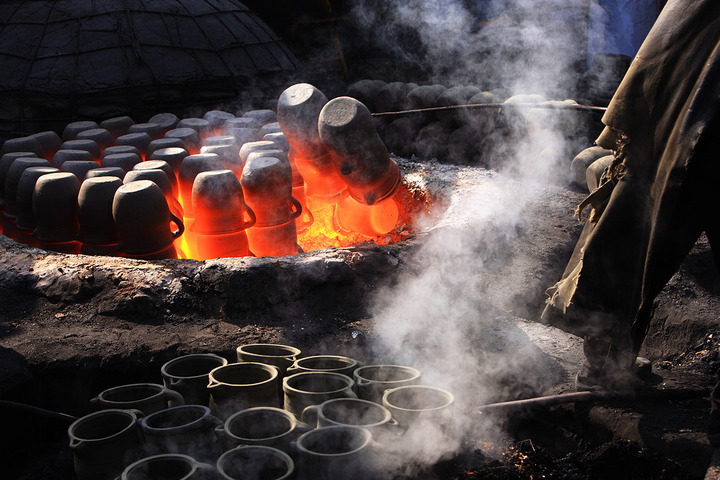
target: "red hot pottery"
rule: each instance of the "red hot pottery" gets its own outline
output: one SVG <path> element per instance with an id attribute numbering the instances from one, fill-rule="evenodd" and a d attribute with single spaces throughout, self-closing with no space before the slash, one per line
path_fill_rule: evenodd
<path id="1" fill-rule="evenodd" d="M 81 185 L 77 202 L 77 213 L 80 229 L 77 239 L 87 245 L 117 245 L 119 238 L 112 212 L 113 201 L 116 190 L 124 184 L 119 178 L 111 176 L 87 178 Z"/>
<path id="2" fill-rule="evenodd" d="M 149 259 L 177 258 L 177 253 L 173 245 L 174 240 L 184 232 L 184 225 L 181 219 L 171 213 L 162 190 L 153 182 L 149 180 L 138 180 L 119 187 L 115 194 L 113 202 L 113 215 L 120 237 L 118 248 L 125 255 L 136 258 Z M 177 228 L 171 231 L 171 221 Z"/>
<path id="3" fill-rule="evenodd" d="M 37 179 L 33 193 L 32 204 L 37 224 L 35 235 L 41 243 L 51 244 L 69 242 L 74 240 L 79 226 L 76 212 L 78 195 L 80 188 L 80 182 L 74 174 L 66 172 L 58 172 L 43 175 Z"/>

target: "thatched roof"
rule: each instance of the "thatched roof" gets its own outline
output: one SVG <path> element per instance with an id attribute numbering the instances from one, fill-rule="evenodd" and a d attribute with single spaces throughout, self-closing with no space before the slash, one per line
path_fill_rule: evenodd
<path id="1" fill-rule="evenodd" d="M 294 70 L 297 62 L 288 48 L 255 13 L 237 0 L 41 0 L 11 1 L 0 2 L 0 64 L 3 72 L 0 76 L 0 135 L 13 128 L 29 133 L 28 123 L 46 120 L 100 119 L 122 114 L 149 115 L 158 111 L 233 98 L 258 86 L 266 87 L 281 86 L 286 75 Z"/>

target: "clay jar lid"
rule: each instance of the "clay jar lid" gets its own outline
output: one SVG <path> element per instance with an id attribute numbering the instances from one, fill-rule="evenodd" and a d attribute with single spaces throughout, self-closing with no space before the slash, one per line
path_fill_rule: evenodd
<path id="1" fill-rule="evenodd" d="M 18 229 L 26 231 L 32 231 L 36 226 L 35 218 L 32 207 L 32 198 L 36 182 L 39 177 L 46 174 L 58 172 L 58 169 L 50 166 L 36 166 L 27 168 L 23 172 L 17 186 L 17 193 L 16 197 L 17 205 L 17 217 L 16 224 Z"/>
<path id="2" fill-rule="evenodd" d="M 214 153 L 206 153 L 202 154 L 189 155 L 185 158 L 180 166 L 178 177 L 178 183 L 181 199 L 184 205 L 186 216 L 190 217 L 194 217 L 194 211 L 192 207 L 192 190 L 195 177 L 200 173 L 205 171 L 220 170 L 225 170 L 226 167 L 220 156 Z"/>
<path id="3" fill-rule="evenodd" d="M 37 224 L 35 235 L 41 243 L 60 243 L 74 240 L 78 225 L 76 213 L 77 199 L 81 183 L 74 174 L 67 172 L 57 172 L 43 175 L 37 179 L 33 193 L 32 202 L 33 210 Z"/>
<path id="4" fill-rule="evenodd" d="M 296 154 L 304 157 L 315 158 L 321 156 L 325 153 L 325 149 L 319 137 L 318 130 L 318 118 L 321 110 L 327 102 L 327 98 L 322 92 L 312 85 L 305 83 L 300 83 L 287 88 L 279 97 L 277 107 L 277 120 L 289 143 Z"/>
<path id="5" fill-rule="evenodd" d="M 78 239 L 85 244 L 94 245 L 105 245 L 117 243 L 119 237 L 115 225 L 112 213 L 112 208 L 115 191 L 124 184 L 118 177 L 101 176 L 87 179 L 82 183 L 78 195 L 77 215 L 80 225 L 80 230 L 78 234 Z"/>
<path id="6" fill-rule="evenodd" d="M 228 233 L 245 229 L 254 223 L 254 218 L 251 214 L 251 221 L 247 223 L 244 219 L 245 205 L 242 188 L 235 174 L 230 170 L 200 172 L 195 179 L 192 191 L 192 203 L 195 210 L 195 219 L 190 229 L 196 232 L 205 234 Z"/>
<path id="7" fill-rule="evenodd" d="M 112 213 L 120 238 L 118 249 L 129 254 L 142 255 L 161 251 L 172 245 L 175 236 L 170 229 L 171 216 L 165 196 L 160 188 L 153 182 L 149 180 L 139 180 L 122 185 L 116 190 L 113 201 Z"/>
<path id="8" fill-rule="evenodd" d="M 23 173 L 28 168 L 33 167 L 50 166 L 47 160 L 39 158 L 18 158 L 14 160 L 8 170 L 5 182 L 5 216 L 11 218 L 15 218 L 17 214 L 17 190 L 18 184 Z"/>

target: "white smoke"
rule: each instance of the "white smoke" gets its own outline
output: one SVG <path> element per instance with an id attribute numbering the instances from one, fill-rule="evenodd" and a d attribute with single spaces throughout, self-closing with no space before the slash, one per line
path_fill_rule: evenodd
<path id="1" fill-rule="evenodd" d="M 421 370 L 423 383 L 452 391 L 457 398 L 451 432 L 441 441 L 423 442 L 423 438 L 437 439 L 437 432 L 414 430 L 402 447 L 399 442 L 395 448 L 403 449 L 409 463 L 430 463 L 458 451 L 467 435 L 493 437 L 498 429 L 488 424 L 472 409 L 486 402 L 512 399 L 531 393 L 540 382 L 527 377 L 554 373 L 538 367 L 542 360 L 530 341 L 508 320 L 512 315 L 508 307 L 517 295 L 521 271 L 515 272 L 515 241 L 523 234 L 546 184 L 564 185 L 572 154 L 568 158 L 567 130 L 577 119 L 568 116 L 567 109 L 517 110 L 506 118 L 511 135 L 487 146 L 506 158 L 500 173 L 487 173 L 482 189 L 455 188 L 446 217 L 453 217 L 452 225 L 433 228 L 397 285 L 379 294 L 373 311 L 380 355 Z M 579 61 L 584 62 L 586 52 L 578 40 L 587 11 L 585 0 L 543 1 L 520 0 L 468 2 L 457 0 L 406 0 L 383 10 L 384 18 L 376 18 L 367 10 L 362 18 L 368 27 L 378 28 L 388 42 L 412 31 L 421 42 L 417 49 L 418 60 L 432 66 L 433 80 L 469 82 L 487 89 L 504 86 L 514 94 L 539 94 L 548 99 L 564 100 L 578 80 Z M 484 14 L 492 19 L 485 24 L 474 23 L 468 5 L 484 3 Z"/>

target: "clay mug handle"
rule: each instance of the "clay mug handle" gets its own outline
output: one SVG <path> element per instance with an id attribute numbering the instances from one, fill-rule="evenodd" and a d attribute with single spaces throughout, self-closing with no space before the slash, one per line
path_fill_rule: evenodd
<path id="1" fill-rule="evenodd" d="M 185 405 L 184 397 L 179 393 L 177 391 L 173 390 L 163 387 L 163 395 L 166 399 L 172 403 L 177 406 L 181 405 Z"/>
<path id="2" fill-rule="evenodd" d="M 243 230 L 252 227 L 256 222 L 256 216 L 255 214 L 250 207 L 246 204 L 244 204 L 244 208 L 250 218 L 250 220 L 246 221 L 243 226 L 242 228 Z"/>
<path id="3" fill-rule="evenodd" d="M 178 216 L 171 212 L 169 212 L 172 220 L 178 227 L 178 229 L 172 232 L 172 235 L 174 239 L 176 239 L 181 236 L 184 232 L 185 231 L 185 227 L 183 221 Z"/>
<path id="4" fill-rule="evenodd" d="M 303 409 L 300 418 L 301 422 L 308 425 L 317 425 L 319 413 L 320 405 L 310 405 Z"/>
<path id="5" fill-rule="evenodd" d="M 303 210 L 302 206 L 299 201 L 292 196 L 290 196 L 291 207 L 292 207 L 294 211 L 292 212 L 291 217 L 293 220 L 300 216 L 303 212 Z"/>

